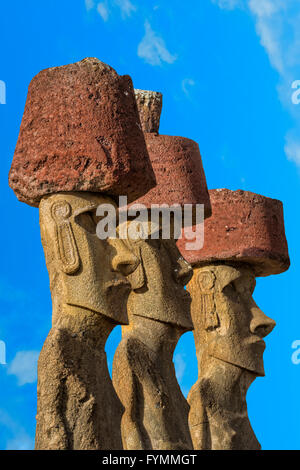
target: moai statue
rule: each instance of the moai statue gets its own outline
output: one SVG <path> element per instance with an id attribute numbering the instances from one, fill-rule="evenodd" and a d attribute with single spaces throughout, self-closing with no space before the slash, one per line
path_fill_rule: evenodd
<path id="1" fill-rule="evenodd" d="M 212 217 L 205 222 L 204 239 L 204 247 L 198 251 L 187 251 L 184 247 L 184 239 L 178 241 L 178 246 L 182 254 L 194 267 L 194 275 L 187 288 L 192 298 L 191 309 L 198 363 L 198 379 L 187 396 L 190 405 L 189 422 L 194 448 L 198 450 L 259 450 L 260 446 L 249 421 L 246 399 L 247 390 L 256 377 L 264 375 L 263 353 L 265 348 L 264 338 L 274 329 L 275 322 L 264 314 L 256 304 L 252 296 L 255 286 L 255 276 L 266 276 L 283 272 L 289 268 L 289 260 L 287 244 L 285 236 L 282 202 L 249 192 L 221 189 L 209 191 L 212 208 Z"/>
<path id="2" fill-rule="evenodd" d="M 147 219 L 145 223 L 151 233 L 146 239 L 129 237 L 128 244 L 140 261 L 138 268 L 127 276 L 133 289 L 129 296 L 128 305 L 129 326 L 122 327 L 122 340 L 116 351 L 113 364 L 113 385 L 125 409 L 121 426 L 123 446 L 128 450 L 172 450 L 193 449 L 188 424 L 189 407 L 178 384 L 172 359 L 175 348 L 181 335 L 193 328 L 190 313 L 190 297 L 184 287 L 191 277 L 193 268 L 180 256 L 172 228 L 170 239 L 163 239 L 160 224 L 156 225 Z M 149 133 L 145 135 L 149 153 L 158 185 L 135 203 L 145 205 L 149 215 L 151 204 L 189 204 L 205 203 L 206 214 L 210 212 L 210 207 L 205 177 L 197 144 L 181 137 L 161 136 Z"/>
<path id="3" fill-rule="evenodd" d="M 104 347 L 108 336 L 115 325 L 128 323 L 126 306 L 130 285 L 125 276 L 137 267 L 139 261 L 123 240 L 111 238 L 101 240 L 96 234 L 96 226 L 100 219 L 96 214 L 97 206 L 104 204 L 117 208 L 113 198 L 125 194 L 131 202 L 155 185 L 155 179 L 142 133 L 131 79 L 127 76 L 121 77 L 110 67 L 96 59 L 85 59 L 75 64 L 43 70 L 31 82 L 18 141 L 9 178 L 10 185 L 20 200 L 39 207 L 41 234 L 49 276 L 53 307 L 52 328 L 43 346 L 38 363 L 38 389 L 36 449 L 122 449 L 120 426 L 123 408 L 114 390 L 108 371 Z"/>

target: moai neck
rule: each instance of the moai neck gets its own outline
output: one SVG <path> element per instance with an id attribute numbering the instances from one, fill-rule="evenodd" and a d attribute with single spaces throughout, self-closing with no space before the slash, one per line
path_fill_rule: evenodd
<path id="1" fill-rule="evenodd" d="M 72 337 L 76 337 L 81 341 L 88 344 L 93 349 L 104 352 L 105 345 L 108 337 L 113 329 L 116 325 L 112 320 L 105 316 L 91 311 L 78 306 L 70 305 L 61 302 L 57 299 L 53 302 L 52 323 L 52 328 L 60 329 L 70 333 Z M 55 298 L 55 293 L 53 299 Z"/>
<path id="2" fill-rule="evenodd" d="M 183 329 L 171 324 L 162 322 L 141 316 L 135 315 L 131 315 L 129 311 L 129 317 L 130 325 L 122 327 L 123 336 L 131 333 L 134 329 L 134 334 L 151 352 L 151 359 L 159 366 L 161 370 L 168 369 L 173 365 L 172 358 L 173 360 L 174 351 L 179 340 L 184 331 Z"/>
<path id="3" fill-rule="evenodd" d="M 201 374 L 187 398 L 191 408 L 189 418 L 190 427 L 194 448 L 198 450 L 260 450 L 260 445 L 251 426 L 248 415 L 246 397 L 248 389 L 256 377 L 254 374 L 232 364 L 208 356 L 204 361 Z"/>
<path id="4" fill-rule="evenodd" d="M 191 313 L 194 325 L 194 333 L 198 363 L 198 380 L 189 393 L 188 400 L 190 407 L 189 423 L 195 449 L 229 450 L 250 449 L 261 449 L 252 429 L 247 412 L 246 394 L 248 389 L 257 376 L 264 375 L 263 360 L 264 343 L 262 339 L 274 328 L 275 322 L 264 315 L 254 302 L 252 295 L 255 284 L 255 277 L 250 267 L 220 264 L 199 267 L 194 269 L 194 275 L 188 286 L 192 299 Z"/>

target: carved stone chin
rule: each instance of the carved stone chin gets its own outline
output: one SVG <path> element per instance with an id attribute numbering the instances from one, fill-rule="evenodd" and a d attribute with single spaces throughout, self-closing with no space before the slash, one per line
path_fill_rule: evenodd
<path id="1" fill-rule="evenodd" d="M 199 370 L 198 380 L 189 393 L 188 400 L 190 406 L 189 423 L 195 449 L 259 449 L 260 446 L 251 427 L 247 413 L 246 394 L 249 387 L 256 377 L 264 375 L 263 356 L 265 345 L 263 338 L 270 333 L 275 326 L 275 322 L 266 316 L 257 306 L 252 296 L 255 286 L 255 277 L 251 267 L 219 264 L 194 268 L 194 275 L 188 286 L 192 299 L 191 313 L 194 325 L 194 333 Z"/>

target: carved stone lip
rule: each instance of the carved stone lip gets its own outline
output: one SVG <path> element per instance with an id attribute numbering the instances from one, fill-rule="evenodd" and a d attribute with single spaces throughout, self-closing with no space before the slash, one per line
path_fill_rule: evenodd
<path id="1" fill-rule="evenodd" d="M 254 336 L 250 338 L 247 341 L 248 344 L 254 344 L 258 346 L 261 346 L 264 350 L 266 346 L 266 345 L 265 341 L 260 337 Z"/>
<path id="2" fill-rule="evenodd" d="M 125 288 L 129 290 L 131 290 L 131 284 L 125 279 L 117 279 L 109 283 L 108 282 L 106 286 L 108 289 L 115 288 Z"/>

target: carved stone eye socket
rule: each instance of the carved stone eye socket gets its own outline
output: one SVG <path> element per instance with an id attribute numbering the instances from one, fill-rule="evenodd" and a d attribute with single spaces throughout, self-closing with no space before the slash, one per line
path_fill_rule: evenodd
<path id="1" fill-rule="evenodd" d="M 231 282 L 224 287 L 223 292 L 226 294 L 232 294 L 238 292 L 236 285 L 234 281 Z"/>
<path id="2" fill-rule="evenodd" d="M 229 286 L 231 286 L 231 290 L 233 290 L 244 296 L 252 296 L 256 285 L 255 277 L 254 279 L 247 276 L 242 276 L 242 277 L 230 283 Z"/>
<path id="3" fill-rule="evenodd" d="M 90 233 L 94 235 L 96 235 L 96 227 L 97 225 L 95 211 L 87 211 L 76 216 L 76 223 L 82 227 L 85 230 Z"/>

